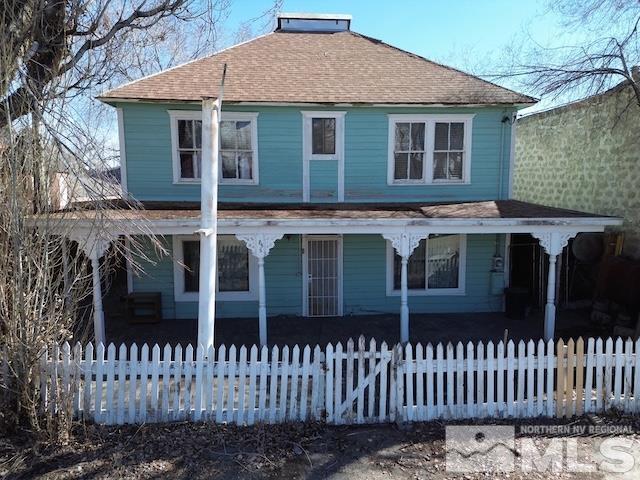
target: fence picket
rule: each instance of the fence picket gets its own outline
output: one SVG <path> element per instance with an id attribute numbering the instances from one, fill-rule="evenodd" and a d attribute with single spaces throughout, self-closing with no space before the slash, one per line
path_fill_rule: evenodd
<path id="1" fill-rule="evenodd" d="M 613 385 L 613 380 L 612 373 L 614 360 L 613 347 L 613 340 L 609 337 L 605 344 L 605 363 L 604 386 L 604 407 L 606 411 L 610 410 L 612 405 Z"/>
<path id="2" fill-rule="evenodd" d="M 342 396 L 342 382 L 343 360 L 343 348 L 340 342 L 336 345 L 334 357 L 335 358 L 334 377 L 334 423 L 339 425 L 339 424 L 343 423 Z"/>
<path id="3" fill-rule="evenodd" d="M 299 376 L 299 362 L 300 350 L 298 345 L 296 344 L 292 351 L 290 374 L 290 383 L 291 381 L 289 406 L 288 419 L 291 421 L 299 420 L 298 413 L 298 398 Z"/>
<path id="4" fill-rule="evenodd" d="M 525 400 L 526 398 L 526 417 L 534 417 L 535 398 L 536 399 L 534 392 L 535 386 L 535 358 L 536 354 L 534 341 L 530 339 L 527 345 L 527 369 L 526 374 L 527 384 Z"/>
<path id="5" fill-rule="evenodd" d="M 475 391 L 474 384 L 474 347 L 473 343 L 469 341 L 467 344 L 467 357 L 466 362 L 467 366 L 466 371 L 466 416 L 472 419 L 475 415 L 475 406 L 474 395 Z M 461 371 L 458 373 L 463 377 L 463 372 Z"/>
<path id="6" fill-rule="evenodd" d="M 236 378 L 236 368 L 238 359 L 237 354 L 237 350 L 235 345 L 231 345 L 228 353 L 229 357 L 228 359 L 227 390 L 226 419 L 227 423 L 234 423 L 235 416 Z"/>
<path id="7" fill-rule="evenodd" d="M 269 353 L 268 348 L 266 345 L 261 348 L 260 365 L 260 376 L 258 418 L 259 421 L 265 421 L 267 417 L 266 405 L 269 361 Z"/>
<path id="8" fill-rule="evenodd" d="M 209 403 L 213 398 L 213 391 L 214 379 L 216 384 L 215 423 L 223 423 L 224 419 L 223 415 L 225 380 L 226 346 L 223 343 L 218 350 L 218 360 L 217 367 L 214 378 L 214 362 L 213 360 L 215 352 L 209 349 L 207 375 L 209 387 L 209 394 L 205 397 L 209 399 L 207 402 L 207 414 L 208 419 L 212 419 L 213 409 L 213 405 Z"/>
<path id="9" fill-rule="evenodd" d="M 413 350 L 411 344 L 407 343 L 404 349 L 404 362 L 403 362 L 405 373 L 405 380 L 404 382 L 406 399 L 404 403 L 406 407 L 403 419 L 405 421 L 414 421 L 414 409 L 413 384 L 414 386 L 413 377 L 413 367 L 414 363 L 413 358 Z"/>
<path id="10" fill-rule="evenodd" d="M 356 422 L 360 424 L 364 423 L 364 408 L 365 378 L 365 338 L 361 335 L 358 340 L 358 345 L 357 360 L 358 364 L 357 373 L 357 383 L 356 381 L 357 388 L 356 392 L 357 397 L 356 402 L 357 405 L 356 410 Z"/>
<path id="11" fill-rule="evenodd" d="M 504 381 L 505 383 L 505 367 L 504 363 L 505 347 L 504 343 L 500 341 L 497 347 L 497 391 L 496 398 L 498 417 L 504 417 L 506 405 L 505 400 Z"/>
<path id="12" fill-rule="evenodd" d="M 438 418 L 442 418 L 444 414 L 444 355 L 442 343 L 438 343 L 436 347 L 436 412 Z M 449 344 L 447 347 L 447 352 L 449 352 Z"/>
<path id="13" fill-rule="evenodd" d="M 252 345 L 250 352 L 249 377 L 249 392 L 247 408 L 247 425 L 253 425 L 255 421 L 256 393 L 256 389 L 258 369 L 258 349 L 256 345 Z"/>
<path id="14" fill-rule="evenodd" d="M 566 366 L 565 362 L 566 358 L 566 353 L 563 340 L 559 339 L 557 343 L 556 352 L 557 361 L 556 376 L 557 380 L 556 391 L 556 416 L 561 419 L 564 415 L 564 406 L 566 386 L 565 379 L 565 374 Z"/>
<path id="15" fill-rule="evenodd" d="M 606 394 L 604 386 L 604 370 L 603 372 L 604 364 L 603 341 L 600 337 L 596 342 L 596 412 L 602 412 L 604 408 L 604 400 Z"/>
<path id="16" fill-rule="evenodd" d="M 489 341 L 487 345 L 486 360 L 487 376 L 486 374 L 487 382 L 486 397 L 487 403 L 487 407 L 486 409 L 488 417 L 495 417 L 495 383 L 494 379 L 495 373 L 495 351 L 493 342 Z"/>
<path id="17" fill-rule="evenodd" d="M 90 341 L 86 346 L 85 350 L 83 374 L 84 381 L 83 390 L 83 418 L 85 421 L 91 419 L 92 392 L 93 378 L 92 369 L 93 371 L 93 362 L 94 350 L 93 345 Z M 43 374 L 40 378 L 46 378 Z M 95 421 L 99 421 L 94 416 Z"/>
<path id="18" fill-rule="evenodd" d="M 419 421 L 424 421 L 425 419 L 424 385 L 425 365 L 423 347 L 421 343 L 416 344 L 415 359 L 416 368 L 415 372 L 416 390 L 416 412 L 415 419 Z"/>
<path id="19" fill-rule="evenodd" d="M 367 412 L 369 421 L 373 421 L 376 417 L 375 409 L 376 389 L 376 381 L 378 376 L 375 375 L 376 357 L 376 342 L 373 338 L 370 340 L 369 351 L 369 365 L 368 363 L 370 380 L 368 386 L 368 405 Z"/>
<path id="20" fill-rule="evenodd" d="M 237 425 L 242 425 L 245 423 L 246 413 L 245 409 L 246 381 L 247 359 L 247 353 L 246 346 L 243 345 L 240 349 L 239 357 L 238 380 L 238 406 L 236 418 Z"/>
<path id="21" fill-rule="evenodd" d="M 482 418 L 486 416 L 486 406 L 484 400 L 484 396 L 486 383 L 485 376 L 485 369 L 484 365 L 485 363 L 484 346 L 482 342 L 478 342 L 476 349 L 476 353 L 477 365 L 475 386 L 476 384 L 476 395 L 475 414 Z"/>
<path id="22" fill-rule="evenodd" d="M 136 414 L 136 398 L 138 381 L 137 383 L 138 367 L 138 348 L 136 343 L 133 343 L 130 348 L 129 355 L 130 372 L 129 375 L 129 385 L 128 408 L 127 415 L 128 423 L 132 424 L 137 421 Z"/>
<path id="23" fill-rule="evenodd" d="M 62 350 L 62 375 L 61 400 L 66 401 L 69 399 L 70 386 L 71 380 L 71 349 L 69 343 L 65 341 Z M 66 410 L 66 414 L 72 418 L 73 414 L 72 403 L 60 406 Z"/>
<path id="24" fill-rule="evenodd" d="M 195 391 L 194 406 L 195 408 L 193 416 L 195 422 L 200 421 L 202 417 L 202 406 L 203 394 L 202 390 L 203 376 L 204 348 L 201 343 L 197 348 L 196 353 L 195 376 Z"/>
<path id="25" fill-rule="evenodd" d="M 192 393 L 193 371 L 193 363 L 194 359 L 193 352 L 193 346 L 189 343 L 185 350 L 185 362 L 183 370 L 184 372 L 184 380 L 183 409 L 184 411 L 183 418 L 188 419 L 192 419 Z"/>
<path id="26" fill-rule="evenodd" d="M 425 350 L 426 358 L 426 405 L 426 412 L 423 420 L 432 420 L 437 414 L 434 403 L 434 377 L 433 354 L 433 347 L 431 343 L 428 343 Z"/>
<path id="27" fill-rule="evenodd" d="M 524 406 L 525 394 L 524 396 L 525 385 L 526 363 L 525 364 L 526 347 L 524 341 L 520 340 L 517 347 L 517 354 L 518 358 L 517 367 L 517 390 L 516 394 L 517 402 L 515 407 L 515 411 L 518 417 L 524 416 L 525 410 Z"/>
<path id="28" fill-rule="evenodd" d="M 347 341 L 346 362 L 346 376 L 345 378 L 346 382 L 345 387 L 346 420 L 349 424 L 353 423 L 354 412 L 353 409 L 353 396 L 354 374 L 354 365 L 355 361 L 354 348 L 354 342 L 352 338 Z"/>
<path id="29" fill-rule="evenodd" d="M 614 394 L 613 407 L 620 408 L 621 404 L 622 382 L 622 372 L 624 361 L 624 345 L 621 337 L 618 337 L 615 343 L 615 358 L 614 383 L 613 396 Z"/>
<path id="30" fill-rule="evenodd" d="M 565 417 L 571 417 L 574 415 L 574 383 L 575 361 L 575 343 L 573 339 L 569 339 L 566 346 L 567 355 L 565 376 Z"/>
<path id="31" fill-rule="evenodd" d="M 584 408 L 586 413 L 589 413 L 593 411 L 592 395 L 593 383 L 593 376 L 595 348 L 595 343 L 593 338 L 589 338 L 587 344 L 586 368 L 585 383 L 585 392 L 584 396 L 585 406 Z"/>
<path id="32" fill-rule="evenodd" d="M 546 361 L 545 352 L 545 346 L 544 341 L 540 339 L 537 345 L 537 367 L 536 374 L 537 372 L 536 391 L 536 413 L 539 417 L 543 414 L 545 405 L 544 401 L 545 381 L 545 359 Z"/>
<path id="33" fill-rule="evenodd" d="M 381 368 L 380 375 L 379 403 L 378 420 L 380 422 L 384 422 L 388 419 L 387 412 L 387 383 L 388 377 L 387 373 L 389 357 L 389 352 L 387 344 L 384 340 L 381 344 L 380 351 Z"/>
<path id="34" fill-rule="evenodd" d="M 623 393 L 624 395 L 624 403 L 623 410 L 629 412 L 631 407 L 630 400 L 632 388 L 633 371 L 632 373 L 633 363 L 633 342 L 629 337 L 625 342 L 625 354 L 624 377 Z"/>
<path id="35" fill-rule="evenodd" d="M 576 355 L 575 362 L 576 366 L 575 375 L 575 390 L 576 394 L 575 399 L 575 409 L 574 411 L 576 415 L 582 415 L 584 412 L 584 394 L 583 389 L 584 367 L 584 340 L 580 337 L 576 343 Z"/>
<path id="36" fill-rule="evenodd" d="M 513 341 L 509 340 L 507 347 L 507 379 L 506 383 L 507 395 L 507 413 L 508 417 L 513 417 L 515 410 L 514 400 L 515 380 L 514 374 L 515 364 L 515 347 Z"/>
<path id="37" fill-rule="evenodd" d="M 455 398 L 454 394 L 455 388 L 455 379 L 454 375 L 455 367 L 455 363 L 454 348 L 453 344 L 449 342 L 447 345 L 446 362 L 446 380 L 447 390 L 446 401 L 447 407 L 446 414 L 446 418 L 455 418 L 456 414 L 455 409 Z"/>
<path id="38" fill-rule="evenodd" d="M 158 344 L 154 344 L 152 351 L 151 376 L 151 405 L 152 421 L 157 422 L 159 419 L 159 387 L 160 365 L 160 348 Z"/>
<path id="39" fill-rule="evenodd" d="M 278 376 L 279 352 L 278 346 L 274 346 L 272 350 L 271 363 L 270 379 L 269 398 L 269 423 L 275 423 L 276 419 L 276 412 L 277 396 L 278 382 L 277 384 Z"/>
<path id="40" fill-rule="evenodd" d="M 289 373 L 290 351 L 288 345 L 285 345 L 282 350 L 281 358 L 280 387 L 280 393 L 278 399 L 277 411 L 278 415 L 277 417 L 279 421 L 284 422 L 287 418 L 288 383 L 289 383 Z"/>
<path id="41" fill-rule="evenodd" d="M 125 407 L 126 377 L 127 351 L 127 346 L 123 343 L 119 346 L 118 360 L 117 405 L 116 423 L 120 425 L 124 424 Z"/>
<path id="42" fill-rule="evenodd" d="M 96 352 L 96 384 L 94 400 L 95 403 L 94 408 L 94 415 L 96 422 L 100 423 L 103 422 L 102 406 L 104 371 L 104 358 L 105 348 L 103 343 L 99 343 Z"/>
<path id="43" fill-rule="evenodd" d="M 80 418 L 81 406 L 82 378 L 83 378 L 82 371 L 82 345 L 77 341 L 73 350 L 73 405 L 73 411 L 75 418 Z M 6 383 L 8 380 L 7 361 L 5 360 L 4 366 L 5 370 L 3 373 Z M 5 351 L 5 359 L 6 357 L 6 349 Z"/>
<path id="44" fill-rule="evenodd" d="M 148 345 L 144 343 L 141 349 L 140 380 L 140 409 L 139 418 L 141 423 L 145 423 L 147 419 L 148 390 L 149 349 Z"/>
<path id="45" fill-rule="evenodd" d="M 182 380 L 182 368 L 185 363 L 183 360 L 182 347 L 180 343 L 178 343 L 175 348 L 174 353 L 174 369 L 173 378 L 174 392 L 171 408 L 171 418 L 174 420 L 181 420 L 184 416 L 184 410 L 181 409 L 181 398 L 184 392 L 184 389 L 181 384 Z"/>
<path id="46" fill-rule="evenodd" d="M 162 422 L 166 422 L 169 417 L 169 408 L 170 386 L 170 367 L 172 358 L 172 351 L 171 346 L 167 343 L 164 348 L 162 357 L 162 368 L 161 370 L 162 374 L 161 393 L 160 398 L 161 404 L 160 417 Z"/>
<path id="47" fill-rule="evenodd" d="M 311 412 L 313 419 L 318 420 L 323 419 L 323 398 L 321 394 L 323 385 L 321 379 L 323 378 L 322 371 L 323 356 L 319 345 L 314 346 L 312 374 L 312 393 Z"/>

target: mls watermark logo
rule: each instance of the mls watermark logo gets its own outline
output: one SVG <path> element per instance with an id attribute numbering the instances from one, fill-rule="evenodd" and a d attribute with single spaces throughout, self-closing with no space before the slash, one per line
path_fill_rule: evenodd
<path id="1" fill-rule="evenodd" d="M 514 426 L 463 425 L 465 426 L 446 426 L 446 470 L 450 472 L 463 473 L 480 472 L 513 472 L 515 468 L 515 430 Z"/>

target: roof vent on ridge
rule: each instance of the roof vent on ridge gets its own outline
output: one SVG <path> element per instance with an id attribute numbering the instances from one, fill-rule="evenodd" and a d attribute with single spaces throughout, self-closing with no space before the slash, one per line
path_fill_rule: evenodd
<path id="1" fill-rule="evenodd" d="M 350 30 L 350 26 L 352 15 L 340 14 L 302 13 L 279 13 L 277 17 L 277 31 L 306 32 L 333 32 L 346 31 Z"/>

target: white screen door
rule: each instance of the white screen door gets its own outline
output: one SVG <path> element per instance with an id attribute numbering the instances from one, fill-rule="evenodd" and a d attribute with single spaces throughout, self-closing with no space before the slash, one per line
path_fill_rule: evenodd
<path id="1" fill-rule="evenodd" d="M 311 236 L 305 238 L 304 260 L 306 283 L 305 287 L 306 315 L 313 317 L 338 316 L 342 314 L 341 295 L 341 237 L 319 237 Z"/>

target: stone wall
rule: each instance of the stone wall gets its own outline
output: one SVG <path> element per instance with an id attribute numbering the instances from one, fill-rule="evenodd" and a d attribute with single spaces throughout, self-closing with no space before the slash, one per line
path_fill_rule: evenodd
<path id="1" fill-rule="evenodd" d="M 629 91 L 619 91 L 591 98 L 546 112 L 529 116 L 518 121 L 516 139 L 516 166 L 514 174 L 513 195 L 516 199 L 558 207 L 623 217 L 625 222 L 622 228 L 625 233 L 624 254 L 640 259 L 640 107 L 632 101 Z"/>

